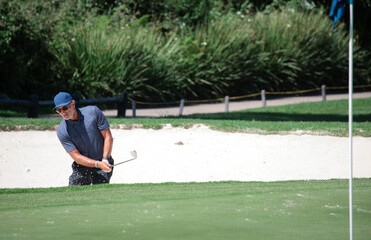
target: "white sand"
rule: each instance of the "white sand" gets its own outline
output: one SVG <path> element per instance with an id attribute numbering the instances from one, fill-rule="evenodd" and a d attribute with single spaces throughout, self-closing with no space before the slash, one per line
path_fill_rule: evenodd
<path id="1" fill-rule="evenodd" d="M 122 161 L 130 158 L 129 151 L 135 149 L 138 153 L 138 159 L 116 167 L 110 183 L 141 183 L 222 181 L 226 180 L 247 181 L 263 181 L 317 179 L 349 178 L 349 138 L 322 136 L 300 135 L 261 135 L 237 133 L 228 133 L 211 130 L 204 126 L 196 126 L 190 129 L 166 127 L 161 130 L 142 129 L 124 130 L 113 129 L 114 142 L 113 155 L 116 162 Z M 23 188 L 67 186 L 71 168 L 72 160 L 62 147 L 57 138 L 55 131 L 18 131 L 14 132 L 0 132 L 0 188 Z M 371 177 L 371 138 L 353 137 L 353 144 L 354 153 L 353 158 L 354 165 L 353 173 L 355 178 Z"/>

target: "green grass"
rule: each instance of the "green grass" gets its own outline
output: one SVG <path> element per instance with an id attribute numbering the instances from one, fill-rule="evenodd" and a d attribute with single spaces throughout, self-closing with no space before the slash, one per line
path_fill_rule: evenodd
<path id="1" fill-rule="evenodd" d="M 328 240 L 348 239 L 349 233 L 348 180 L 330 180 L 316 181 L 260 182 L 167 183 L 159 184 L 100 185 L 77 187 L 22 189 L 0 189 L 0 239 L 197 239 L 324 239 Z M 348 106 L 346 100 L 306 103 L 274 107 L 270 107 L 227 113 L 191 115 L 186 118 L 145 118 L 131 119 L 109 118 L 110 126 L 131 128 L 140 125 L 145 128 L 159 129 L 165 124 L 187 128 L 195 124 L 206 124 L 217 130 L 265 133 L 284 133 L 297 130 L 331 135 L 346 136 Z M 354 223 L 354 239 L 368 239 L 371 234 L 371 179 L 354 179 L 353 189 Z M 9 118 L 1 117 L 0 122 L 1 130 L 41 130 L 54 129 L 61 119 L 41 119 Z M 371 137 L 371 99 L 354 99 L 354 123 L 355 135 Z"/>
<path id="2" fill-rule="evenodd" d="M 333 240 L 348 239 L 349 233 L 348 180 L 323 180 L 319 181 L 253 182 L 170 183 L 160 184 L 104 185 L 40 189 L 0 189 L 0 239 L 286 239 L 320 239 Z M 354 179 L 353 189 L 354 203 L 354 237 L 359 240 L 368 239 L 371 234 L 370 224 L 371 220 L 371 179 Z"/>
<path id="3" fill-rule="evenodd" d="M 340 136 L 348 136 L 348 100 L 337 100 L 332 101 L 305 103 L 245 110 L 227 113 L 205 114 L 196 114 L 179 118 L 138 118 L 134 119 L 130 118 L 108 118 L 112 128 L 130 128 L 138 126 L 145 128 L 161 129 L 164 124 L 170 124 L 175 127 L 181 127 L 188 128 L 195 124 L 204 124 L 209 126 L 213 129 L 223 131 L 240 132 L 264 134 L 285 134 L 294 132 L 310 134 Z M 35 119 L 4 117 L 0 117 L 0 130 L 6 131 L 13 130 L 54 130 L 59 123 L 61 119 Z M 355 136 L 371 137 L 371 98 L 353 99 L 353 131 Z M 5 111 L 0 111 L 0 116 L 6 116 Z"/>
<path id="4" fill-rule="evenodd" d="M 195 117 L 199 116 L 214 119 L 224 119 L 245 120 L 252 121 L 256 120 L 261 121 L 307 121 L 348 122 L 348 100 L 337 100 L 335 101 L 309 102 L 297 104 L 293 104 L 275 107 L 271 107 L 259 108 L 223 114 L 194 114 Z M 371 120 L 371 98 L 366 98 L 362 99 L 354 99 L 353 102 L 354 122 L 363 122 Z"/>
<path id="5" fill-rule="evenodd" d="M 52 119 L 40 118 L 36 119 L 24 118 L 8 118 L 0 117 L 0 130 L 6 131 L 21 130 L 53 130 L 57 127 L 61 120 L 62 119 Z"/>

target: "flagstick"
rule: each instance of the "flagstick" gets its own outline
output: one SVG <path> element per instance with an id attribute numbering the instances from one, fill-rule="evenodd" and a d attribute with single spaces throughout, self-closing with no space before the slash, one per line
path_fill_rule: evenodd
<path id="1" fill-rule="evenodd" d="M 353 140 L 352 142 L 353 136 L 353 128 L 352 124 L 353 120 L 353 112 L 352 108 L 353 104 L 352 105 L 353 93 L 353 0 L 350 0 L 350 22 L 349 51 L 349 157 L 350 163 L 349 188 L 349 216 L 350 220 L 349 225 L 350 240 L 354 239 L 353 238 L 353 193 L 352 189 L 353 189 L 352 185 L 353 175 Z"/>

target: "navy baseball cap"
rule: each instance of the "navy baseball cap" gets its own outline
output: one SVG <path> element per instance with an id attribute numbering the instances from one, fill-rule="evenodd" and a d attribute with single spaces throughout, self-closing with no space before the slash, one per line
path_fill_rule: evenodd
<path id="1" fill-rule="evenodd" d="M 54 98 L 54 100 L 55 108 L 53 110 L 57 108 L 57 107 L 64 106 L 68 104 L 73 100 L 72 96 L 68 93 L 64 92 L 62 92 L 58 93 Z"/>

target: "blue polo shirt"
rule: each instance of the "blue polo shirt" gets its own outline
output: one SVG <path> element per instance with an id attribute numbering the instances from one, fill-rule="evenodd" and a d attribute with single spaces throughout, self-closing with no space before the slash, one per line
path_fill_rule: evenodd
<path id="1" fill-rule="evenodd" d="M 98 160 L 102 159 L 103 155 L 104 139 L 100 132 L 110 127 L 109 123 L 108 123 L 106 118 L 99 108 L 95 106 L 88 106 L 83 108 L 77 108 L 78 116 L 78 121 L 67 120 L 63 119 L 59 126 L 57 130 L 57 135 L 62 145 L 66 151 L 68 153 L 76 149 L 83 155 L 92 159 Z"/>

